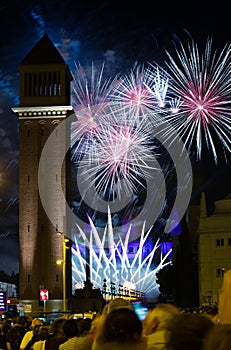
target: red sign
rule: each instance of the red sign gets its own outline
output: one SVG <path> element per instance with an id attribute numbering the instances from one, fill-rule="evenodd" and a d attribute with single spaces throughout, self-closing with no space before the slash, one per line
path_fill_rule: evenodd
<path id="1" fill-rule="evenodd" d="M 41 289 L 40 292 L 40 301 L 47 301 L 49 298 L 48 294 L 48 290 L 46 289 Z"/>

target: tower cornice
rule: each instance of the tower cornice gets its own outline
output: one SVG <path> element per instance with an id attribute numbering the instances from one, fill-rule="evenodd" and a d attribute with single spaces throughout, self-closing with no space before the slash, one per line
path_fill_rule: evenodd
<path id="1" fill-rule="evenodd" d="M 62 106 L 48 106 L 20 107 L 16 107 L 12 108 L 12 112 L 17 113 L 19 119 L 26 119 L 31 118 L 33 119 L 38 118 L 36 119 L 43 118 L 50 118 L 55 116 L 61 118 L 66 118 L 67 112 L 68 111 L 72 111 L 73 109 L 74 108 L 70 105 Z"/>

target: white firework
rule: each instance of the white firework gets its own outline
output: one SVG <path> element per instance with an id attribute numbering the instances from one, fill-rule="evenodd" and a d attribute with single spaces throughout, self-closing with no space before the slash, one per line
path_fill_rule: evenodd
<path id="1" fill-rule="evenodd" d="M 148 68 L 147 71 L 148 78 L 146 83 L 145 81 L 144 84 L 148 90 L 152 95 L 154 100 L 154 105 L 153 103 L 152 110 L 155 106 L 161 112 L 163 112 L 163 110 L 166 106 L 168 99 L 169 77 L 166 72 L 166 71 L 156 64 L 155 65 L 150 63 Z"/>
<path id="2" fill-rule="evenodd" d="M 231 44 L 227 45 L 222 49 L 220 53 L 212 50 L 212 40 L 208 38 L 203 56 L 194 42 L 189 43 L 186 50 L 182 43 L 176 51 L 176 58 L 167 53 L 170 62 L 166 62 L 172 76 L 170 87 L 171 92 L 177 103 L 178 111 L 174 107 L 174 114 L 169 115 L 169 120 L 174 126 L 176 130 L 183 139 L 187 147 L 190 152 L 195 152 L 199 161 L 202 156 L 202 150 L 211 151 L 215 162 L 218 163 L 218 153 L 221 155 L 220 149 L 225 157 L 231 150 L 230 140 L 231 124 Z"/>

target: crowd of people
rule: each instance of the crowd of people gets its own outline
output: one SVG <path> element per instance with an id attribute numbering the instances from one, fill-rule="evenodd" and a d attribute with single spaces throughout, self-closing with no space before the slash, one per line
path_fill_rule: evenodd
<path id="1" fill-rule="evenodd" d="M 149 309 L 147 315 L 141 320 L 132 305 L 129 301 L 119 297 L 110 301 L 99 314 L 96 315 L 94 319 L 80 317 L 76 318 L 72 315 L 57 318 L 51 325 L 38 318 L 31 319 L 25 316 L 19 316 L 15 322 L 10 319 L 2 319 L 1 323 L 0 342 L 0 350 L 113 350 L 227 350 L 231 349 L 231 323 L 222 323 L 217 316 L 206 312 L 196 312 L 179 308 L 172 304 L 166 303 L 161 303 Z"/>

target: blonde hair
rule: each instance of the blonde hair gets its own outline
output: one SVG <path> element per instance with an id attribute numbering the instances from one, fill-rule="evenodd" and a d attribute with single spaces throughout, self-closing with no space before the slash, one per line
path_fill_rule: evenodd
<path id="1" fill-rule="evenodd" d="M 153 324 L 155 323 L 156 325 L 155 330 L 168 329 L 168 325 L 171 320 L 172 320 L 174 316 L 180 313 L 180 311 L 176 306 L 171 304 L 163 303 L 164 304 L 159 304 L 153 309 L 149 311 L 144 321 L 143 322 L 144 329 L 144 333 L 149 334 L 153 333 L 149 330 L 151 329 Z"/>
<path id="2" fill-rule="evenodd" d="M 31 327 L 33 330 L 35 327 L 36 326 L 43 325 L 43 321 L 42 320 L 38 318 L 35 318 L 32 320 Z"/>

